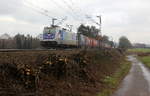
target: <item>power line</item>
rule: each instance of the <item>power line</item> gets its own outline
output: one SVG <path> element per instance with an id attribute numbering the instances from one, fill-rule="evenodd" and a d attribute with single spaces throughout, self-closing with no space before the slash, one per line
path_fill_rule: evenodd
<path id="1" fill-rule="evenodd" d="M 55 25 L 61 25 L 66 19 L 67 21 L 67 17 L 64 18 L 58 23 Z"/>
<path id="2" fill-rule="evenodd" d="M 31 5 L 35 5 L 31 3 L 27 3 L 27 5 L 26 6 L 31 8 L 35 11 L 39 13 L 52 19 L 52 25 L 54 25 L 55 21 L 58 20 L 61 22 L 57 23 L 57 25 L 61 25 L 66 19 L 67 21 L 67 17 L 66 17 L 62 19 L 58 19 L 55 17 L 53 17 L 48 14 L 47 15 L 47 10 L 46 13 L 44 8 L 40 8 L 42 11 L 37 10 L 40 9 L 36 6 L 36 8 L 35 8 Z M 25 1 L 25 3 L 26 3 L 26 2 Z M 29 5 L 28 6 L 28 4 L 29 4 Z M 37 8 L 38 8 L 39 9 L 37 9 Z"/>
<path id="3" fill-rule="evenodd" d="M 53 13 L 46 9 L 43 8 L 41 7 L 36 5 L 28 1 L 28 2 L 24 2 L 28 4 L 28 8 L 30 4 L 30 7 L 32 7 L 32 9 L 34 9 L 34 11 L 36 11 L 41 14 L 44 15 L 50 18 L 54 18 L 55 17 L 49 16 L 49 14 L 48 13 Z M 72 17 L 76 20 L 81 21 L 83 22 L 83 19 L 80 18 L 80 20 L 78 19 L 80 16 L 78 16 L 78 14 L 75 12 L 75 10 L 72 8 L 72 6 L 69 5 L 65 0 L 62 0 L 64 4 L 67 6 L 67 8 L 69 8 L 70 9 L 71 13 L 69 12 Z M 51 0 L 56 6 L 62 9 L 65 9 L 60 5 L 58 3 L 53 0 Z M 86 16 L 86 19 L 90 20 L 92 22 L 98 25 L 98 23 L 90 17 L 88 16 Z M 80 12 L 83 11 L 80 8 L 78 8 L 80 10 Z M 75 4 L 71 1 L 72 4 Z M 39 11 L 39 9 L 43 11 Z M 75 14 L 75 15 L 72 15 L 72 14 Z M 65 20 L 62 20 L 62 21 L 65 21 Z M 60 22 L 58 24 L 61 24 Z M 71 13 L 73 13 L 71 14 Z M 83 15 L 83 16 L 85 16 Z M 49 1 L 49 0 L 48 0 Z M 56 18 L 55 18 L 56 19 Z"/>
<path id="4" fill-rule="evenodd" d="M 27 1 L 24 0 L 26 4 L 30 5 L 31 6 L 41 10 L 45 12 L 46 13 L 52 13 L 55 14 L 53 12 L 48 10 L 36 5 L 31 2 Z"/>
<path id="5" fill-rule="evenodd" d="M 101 17 L 100 20 L 100 24 L 98 23 L 93 19 L 91 19 L 93 18 L 87 15 L 86 14 L 87 14 L 85 10 L 85 14 L 83 13 L 82 12 L 82 10 L 79 6 L 78 8 L 80 11 L 79 12 L 85 16 L 86 18 L 87 19 L 91 21 L 91 22 L 96 24 L 96 25 L 100 26 L 101 22 Z M 73 0 L 70 0 L 70 1 L 73 7 L 74 6 L 76 5 L 74 3 Z"/>
<path id="6" fill-rule="evenodd" d="M 78 15 L 76 11 L 75 13 L 75 10 L 64 0 L 62 0 L 63 2 L 68 8 L 69 9 L 73 12 L 72 13 L 76 15 L 78 19 L 79 18 L 81 17 L 79 16 Z M 80 20 L 82 20 L 81 18 Z"/>
<path id="7" fill-rule="evenodd" d="M 79 20 L 78 19 L 74 14 L 75 13 L 73 13 L 68 10 L 65 11 L 71 15 L 71 18 L 72 16 L 75 20 Z M 54 0 L 51 0 L 58 8 L 63 9 L 65 8 L 63 7 Z M 49 1 L 50 0 L 48 0 L 48 1 Z"/>
<path id="8" fill-rule="evenodd" d="M 76 14 L 76 16 L 79 16 L 80 17 L 80 16 L 85 16 L 85 18 L 92 22 L 93 23 L 97 25 L 100 25 L 93 19 L 91 17 L 83 13 L 82 13 L 82 9 L 78 7 L 78 8 L 80 11 L 78 12 L 78 15 L 77 12 L 75 12 L 74 8 L 71 7 L 75 5 L 74 2 L 72 0 L 70 2 L 71 2 L 72 6 L 69 5 L 67 2 L 68 1 L 62 0 L 64 4 L 72 11 L 72 13 Z M 82 18 L 80 20 L 83 22 L 83 19 Z M 79 15 L 81 15 L 79 16 Z M 81 13 L 81 14 L 80 14 Z M 83 15 L 82 15 L 83 14 Z"/>
<path id="9" fill-rule="evenodd" d="M 90 20 L 92 22 L 98 25 L 100 25 L 93 19 L 91 18 L 93 17 L 91 17 L 87 15 L 86 14 L 86 18 Z"/>
<path id="10" fill-rule="evenodd" d="M 36 6 L 36 8 L 30 5 L 33 5 L 28 3 L 27 5 L 23 4 L 28 7 L 29 7 L 33 10 L 45 16 L 47 16 L 47 17 L 52 19 L 52 25 L 54 25 L 54 21 L 58 19 L 56 18 L 55 18 L 49 15 L 43 10 L 44 12 L 38 10 Z M 28 4 L 29 4 L 29 5 L 28 6 Z"/>
<path id="11" fill-rule="evenodd" d="M 78 8 L 79 10 L 78 15 L 80 13 L 81 16 L 85 16 L 85 18 L 94 23 L 98 23 L 91 18 L 91 16 L 89 19 L 89 15 L 87 19 L 87 17 L 86 13 L 87 15 L 86 10 L 84 15 L 83 10 L 79 7 L 76 6 Z M 75 7 L 75 4 L 74 4 L 73 0 L 70 0 L 70 1 L 73 7 L 74 5 Z M 70 8 L 71 6 L 67 6 Z M 71 9 L 75 10 L 73 8 Z M 67 3 L 66 1 L 65 3 Z M 63 0 L 63 1 L 64 1 L 65 0 Z M 68 5 L 69 5 L 69 4 L 68 3 Z M 82 21 L 83 21 L 83 20 L 82 19 Z"/>
<path id="12" fill-rule="evenodd" d="M 81 19 L 80 20 L 78 19 L 80 17 L 73 14 L 76 14 L 76 12 L 74 10 L 66 1 L 63 0 L 65 4 L 67 4 L 68 8 L 71 9 L 70 11 L 68 10 L 67 11 L 69 11 L 69 14 L 76 20 L 81 21 L 82 19 Z M 44 14 L 49 12 L 50 13 L 50 11 L 46 9 L 43 8 L 33 4 L 34 4 L 28 1 L 28 2 L 25 3 L 28 3 L 28 4 L 37 8 L 43 11 L 45 11 L 41 13 Z M 64 9 L 65 8 L 58 4 L 56 1 L 53 0 L 51 0 L 56 6 L 59 7 L 60 9 Z M 46 14 L 47 16 L 48 14 Z M 44 12 L 46 12 L 44 13 Z M 49 1 L 49 0 L 48 0 Z M 73 3 L 73 2 L 72 2 Z M 71 12 L 70 11 L 71 11 Z M 52 13 L 52 12 L 51 12 Z"/>
<path id="13" fill-rule="evenodd" d="M 78 13 L 81 17 L 81 21 L 84 22 L 83 18 L 84 19 L 83 17 L 82 19 L 82 15 L 84 17 L 85 13 L 84 15 L 82 10 L 80 10 L 82 9 L 77 6 L 75 6 L 76 4 L 72 1 L 74 0 L 70 0 L 70 2 L 72 5 L 71 4 L 72 8 L 74 6 L 76 9 L 77 7 Z M 75 10 L 75 9 L 74 8 L 74 10 Z"/>
<path id="14" fill-rule="evenodd" d="M 44 12 L 43 12 L 32 6 L 27 4 L 23 4 L 27 7 L 30 8 L 35 11 L 41 14 L 50 18 L 55 18 L 51 16 Z"/>
<path id="15" fill-rule="evenodd" d="M 73 0 L 69 0 L 71 5 L 70 5 L 66 2 L 70 8 L 71 7 L 75 12 L 75 8 L 74 10 L 73 6 L 79 10 L 78 14 L 80 15 L 84 15 L 80 12 L 82 11 L 79 7 L 75 6 L 75 2 L 74 4 Z M 80 13 L 82 14 L 79 14 Z"/>

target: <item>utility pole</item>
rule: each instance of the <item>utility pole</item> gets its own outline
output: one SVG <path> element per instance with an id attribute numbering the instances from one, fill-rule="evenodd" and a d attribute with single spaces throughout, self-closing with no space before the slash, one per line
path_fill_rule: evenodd
<path id="1" fill-rule="evenodd" d="M 52 18 L 52 26 L 56 26 L 54 25 L 56 20 L 58 20 L 56 18 Z"/>
<path id="2" fill-rule="evenodd" d="M 111 43 L 112 41 L 111 47 L 114 48 L 114 40 L 112 36 L 110 36 L 111 38 Z"/>
<path id="3" fill-rule="evenodd" d="M 101 26 L 101 22 L 102 24 L 101 19 L 101 15 L 97 16 L 98 19 L 99 17 L 99 23 L 96 24 L 99 25 L 99 34 L 97 35 L 101 35 L 102 38 Z M 103 47 L 103 43 L 102 45 L 103 41 L 101 38 L 99 41 L 99 48 L 102 48 Z"/>
<path id="4" fill-rule="evenodd" d="M 99 31 L 100 29 L 99 33 L 102 37 L 101 27 L 102 21 L 101 23 L 102 19 L 101 21 L 101 15 L 97 16 L 98 19 L 99 17 L 99 23 L 97 23 L 99 26 Z"/>

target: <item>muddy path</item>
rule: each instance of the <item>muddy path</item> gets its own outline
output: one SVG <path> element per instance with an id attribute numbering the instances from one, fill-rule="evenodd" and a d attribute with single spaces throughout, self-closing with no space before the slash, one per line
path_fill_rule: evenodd
<path id="1" fill-rule="evenodd" d="M 138 60 L 133 56 L 128 56 L 128 60 L 132 62 L 132 67 L 129 73 L 124 79 L 120 85 L 119 88 L 112 96 L 150 96 L 150 70 L 147 68 Z"/>

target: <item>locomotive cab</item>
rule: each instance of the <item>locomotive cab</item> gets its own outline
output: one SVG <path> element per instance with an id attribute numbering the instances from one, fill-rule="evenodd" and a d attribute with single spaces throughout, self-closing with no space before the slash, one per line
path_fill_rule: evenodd
<path id="1" fill-rule="evenodd" d="M 41 45 L 46 48 L 53 48 L 57 47 L 57 46 L 60 42 L 61 35 L 61 31 L 60 27 L 56 26 L 52 26 L 50 27 L 45 27 L 43 31 L 43 40 L 41 41 Z"/>

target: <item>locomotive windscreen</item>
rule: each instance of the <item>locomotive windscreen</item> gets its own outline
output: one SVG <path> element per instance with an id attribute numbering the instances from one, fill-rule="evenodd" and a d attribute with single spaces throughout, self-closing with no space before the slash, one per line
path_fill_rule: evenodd
<path id="1" fill-rule="evenodd" d="M 44 28 L 43 34 L 44 32 L 43 37 L 45 39 L 54 39 L 55 38 L 56 28 L 51 28 L 48 27 Z"/>

